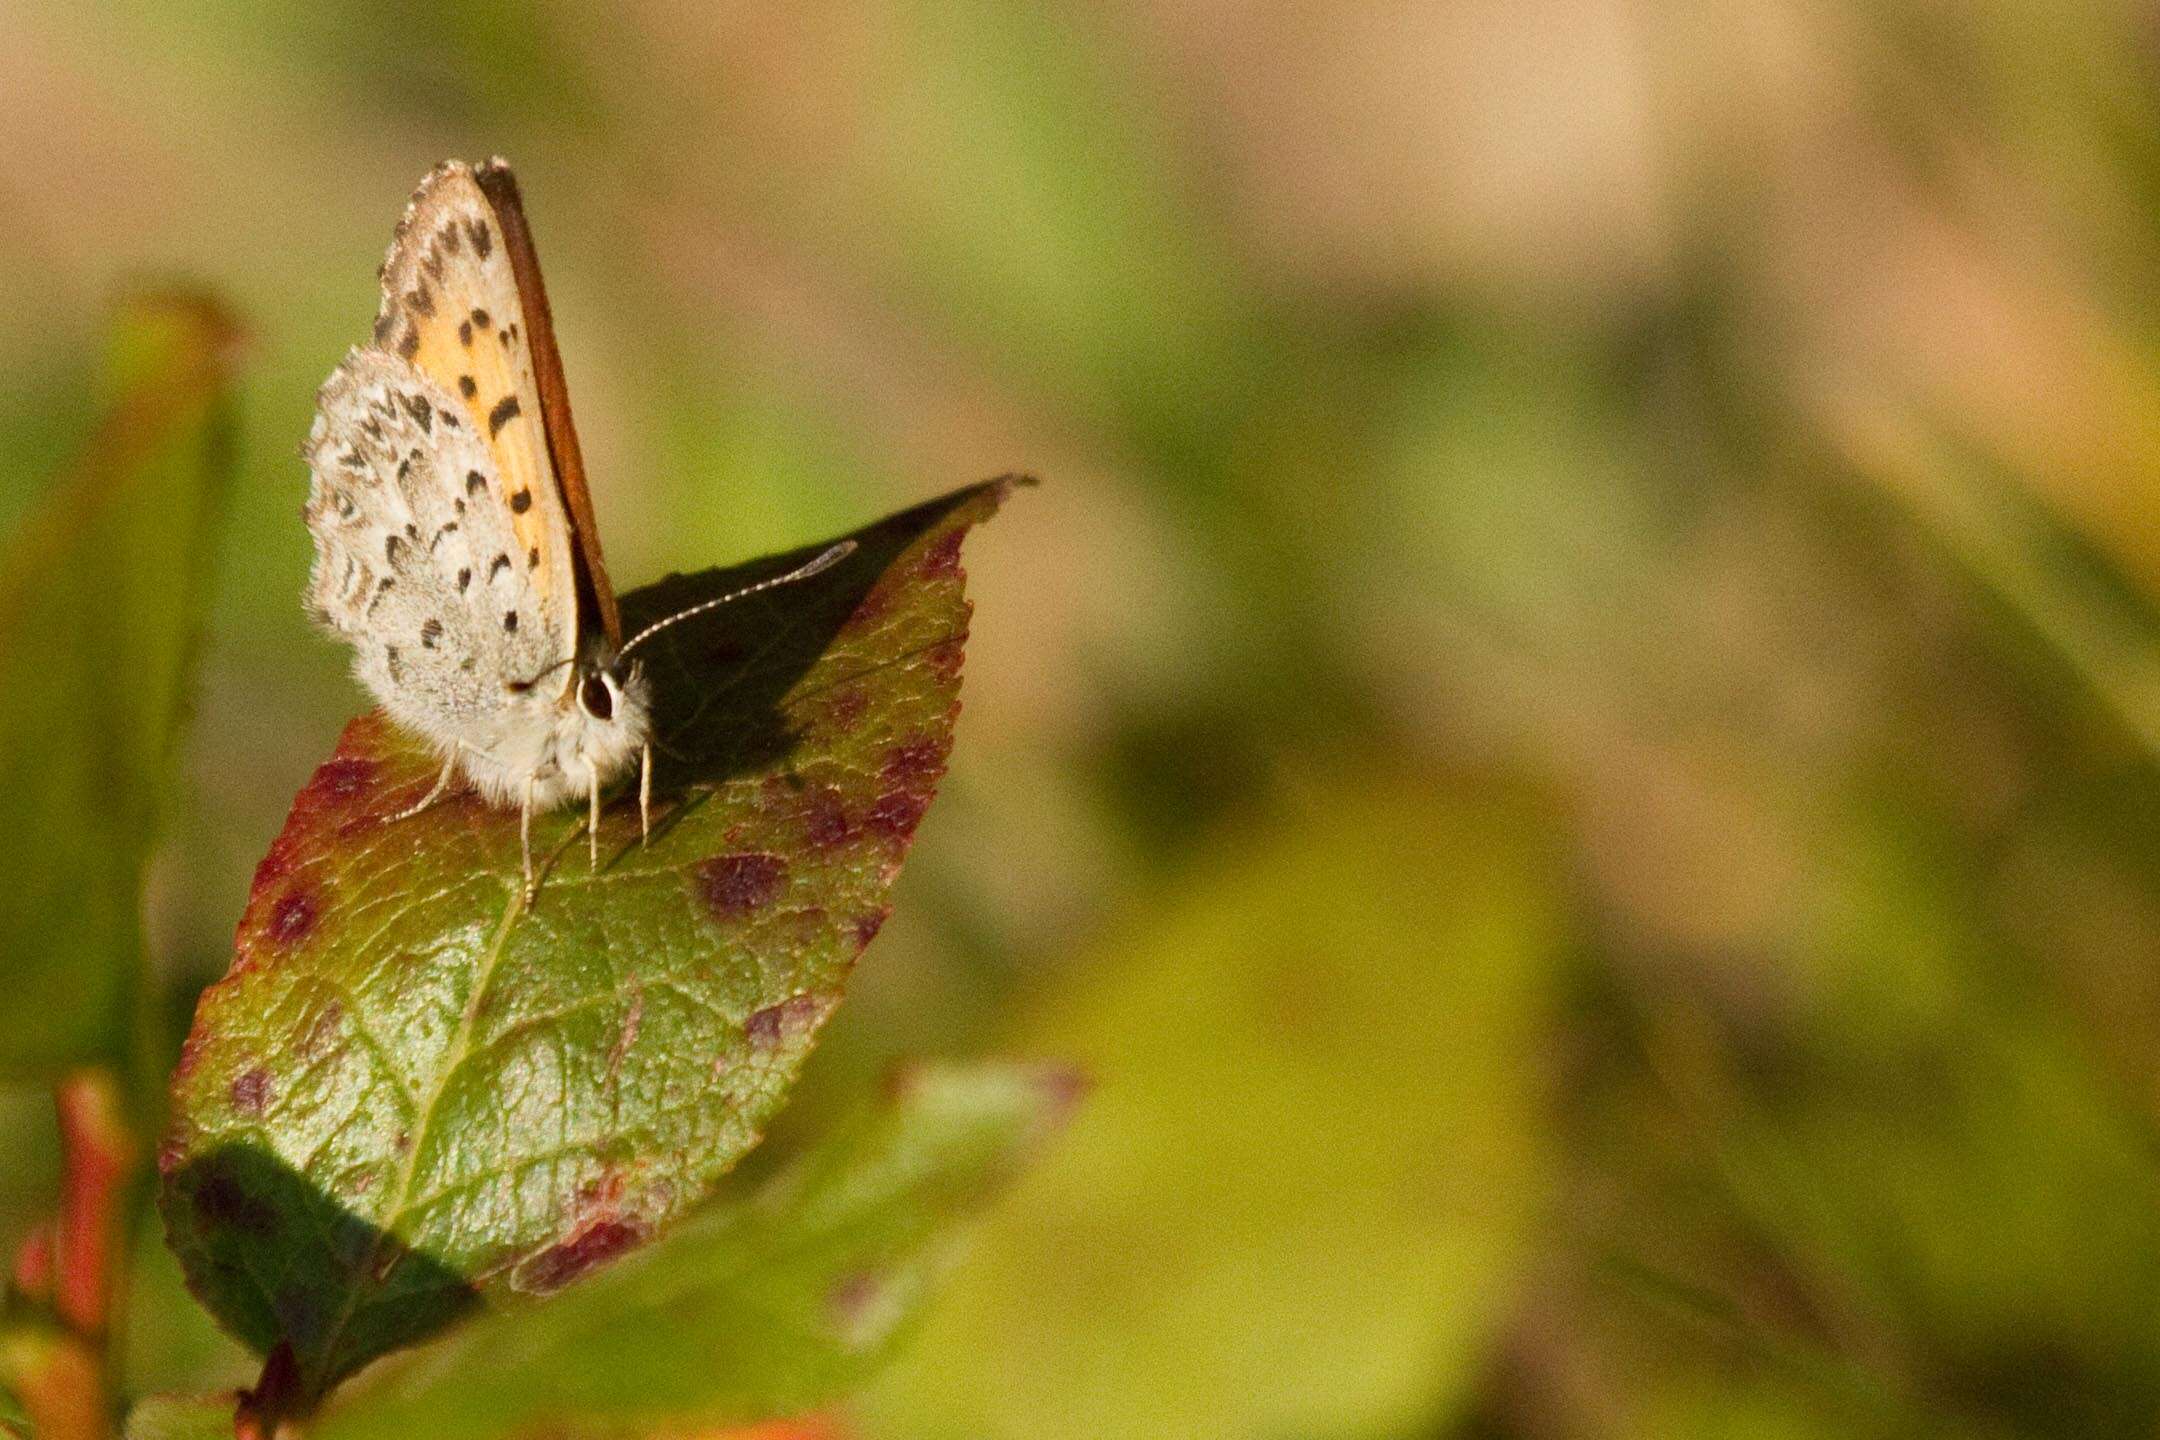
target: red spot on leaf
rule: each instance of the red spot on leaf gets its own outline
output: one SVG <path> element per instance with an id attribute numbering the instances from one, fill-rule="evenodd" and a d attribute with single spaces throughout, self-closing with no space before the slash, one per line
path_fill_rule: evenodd
<path id="1" fill-rule="evenodd" d="M 292 832 L 288 830 L 279 835 L 258 865 L 254 875 L 253 889 L 261 890 L 290 874 L 297 865 L 299 844 Z"/>
<path id="2" fill-rule="evenodd" d="M 958 575 L 960 571 L 959 559 L 965 528 L 954 528 L 941 537 L 928 549 L 918 567 L 918 574 L 925 578 L 940 578 Z"/>
<path id="3" fill-rule="evenodd" d="M 881 771 L 882 777 L 887 784 L 895 786 L 922 786 L 939 778 L 945 770 L 946 746 L 940 739 L 929 735 L 898 744 L 887 752 Z"/>
<path id="4" fill-rule="evenodd" d="M 890 913 L 890 907 L 882 907 L 858 917 L 853 924 L 853 933 L 858 946 L 867 947 L 877 936 Z"/>
<path id="5" fill-rule="evenodd" d="M 341 755 L 327 762 L 318 769 L 302 794 L 301 802 L 348 801 L 368 789 L 374 782 L 378 769 L 377 762 L 364 757 Z"/>
<path id="6" fill-rule="evenodd" d="M 317 906 L 313 895 L 305 890 L 294 890 L 281 898 L 274 907 L 269 921 L 268 934 L 273 941 L 283 945 L 291 945 L 303 939 L 312 931 L 317 919 Z"/>
<path id="7" fill-rule="evenodd" d="M 933 647 L 925 654 L 925 661 L 941 680 L 949 682 L 957 678 L 961 670 L 964 653 L 964 637 L 954 637 Z"/>
<path id="8" fill-rule="evenodd" d="M 542 1294 L 559 1290 L 595 1268 L 635 1247 L 645 1237 L 645 1227 L 625 1219 L 605 1218 L 593 1220 L 568 1239 L 539 1253 L 520 1270 L 520 1288 Z"/>
<path id="9" fill-rule="evenodd" d="M 787 867 L 783 857 L 766 853 L 744 853 L 711 857 L 694 867 L 698 885 L 707 907 L 718 917 L 733 919 L 744 917 L 774 900 L 785 884 Z"/>
<path id="10" fill-rule="evenodd" d="M 844 731 L 851 729 L 864 713 L 868 705 L 868 697 L 860 687 L 851 686 L 838 691 L 828 703 L 827 718 L 834 729 Z"/>
<path id="11" fill-rule="evenodd" d="M 745 1023 L 745 1035 L 752 1045 L 762 1049 L 771 1048 L 787 1040 L 797 1039 L 814 1030 L 830 1009 L 832 1002 L 829 997 L 804 993 L 753 1013 Z"/>
<path id="12" fill-rule="evenodd" d="M 866 818 L 867 827 L 890 839 L 904 841 L 911 836 L 927 807 L 928 797 L 903 791 L 895 791 L 882 796 L 871 808 Z"/>
<path id="13" fill-rule="evenodd" d="M 858 1272 L 840 1279 L 827 1293 L 827 1303 L 836 1328 L 843 1334 L 860 1339 L 874 1327 L 886 1288 L 878 1275 L 870 1272 Z"/>
<path id="14" fill-rule="evenodd" d="M 855 829 L 849 819 L 838 791 L 828 788 L 817 792 L 807 799 L 802 808 L 805 840 L 814 848 L 827 849 L 843 843 L 854 835 Z"/>
<path id="15" fill-rule="evenodd" d="M 209 1042 L 210 1036 L 203 1028 L 197 1026 L 191 1028 L 183 1043 L 175 1065 L 173 1078 L 176 1083 L 187 1080 L 199 1062 L 203 1048 Z"/>
<path id="16" fill-rule="evenodd" d="M 1074 1066 L 1050 1065 L 1042 1068 L 1038 1082 L 1040 1090 L 1051 1105 L 1050 1124 L 1062 1125 L 1085 1098 L 1092 1088 L 1092 1082 L 1086 1073 Z"/>
<path id="17" fill-rule="evenodd" d="M 233 1079 L 228 1089 L 228 1097 L 233 1108 L 240 1113 L 257 1117 L 263 1113 L 271 1093 L 271 1078 L 267 1069 L 260 1065 L 251 1068 Z"/>
<path id="18" fill-rule="evenodd" d="M 324 1005 L 299 1042 L 299 1048 L 304 1057 L 313 1058 L 324 1050 L 335 1038 L 345 1014 L 342 1002 L 333 1000 Z"/>

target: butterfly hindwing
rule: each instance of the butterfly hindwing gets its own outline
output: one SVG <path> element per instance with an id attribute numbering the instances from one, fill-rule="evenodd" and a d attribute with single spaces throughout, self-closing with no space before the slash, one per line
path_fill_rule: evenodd
<path id="1" fill-rule="evenodd" d="M 535 378 L 531 334 L 500 216 L 466 164 L 453 162 L 437 167 L 418 188 L 397 229 L 383 267 L 381 308 L 374 328 L 378 345 L 449 395 L 490 457 L 495 484 L 469 502 L 497 505 L 515 541 L 511 555 L 537 558 L 529 574 L 546 637 L 553 647 L 549 662 L 570 661 L 578 644 L 577 558 L 545 427 L 540 390 Z"/>
<path id="2" fill-rule="evenodd" d="M 559 661 L 539 578 L 545 559 L 513 526 L 492 455 L 457 398 L 405 361 L 381 350 L 354 350 L 322 386 L 317 417 L 304 452 L 313 478 L 304 514 L 318 550 L 307 598 L 312 615 L 355 645 L 355 673 L 398 719 L 443 742 L 483 734 L 505 705 L 505 680 L 538 677 Z"/>

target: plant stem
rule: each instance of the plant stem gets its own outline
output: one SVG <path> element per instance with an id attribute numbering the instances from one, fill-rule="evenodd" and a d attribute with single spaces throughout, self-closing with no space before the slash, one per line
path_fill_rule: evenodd
<path id="1" fill-rule="evenodd" d="M 132 1169 L 135 1147 L 124 1123 L 117 1082 L 109 1071 L 84 1069 L 64 1077 L 55 1090 L 64 1165 L 54 1260 L 54 1305 L 61 1319 L 72 1331 L 102 1347 L 110 1327 L 113 1300 L 119 1289 L 119 1255 L 124 1192 Z"/>
<path id="2" fill-rule="evenodd" d="M 57 1220 L 33 1236 L 16 1258 L 15 1277 L 22 1294 L 49 1301 L 60 1326 L 40 1338 L 25 1338 L 6 1359 L 12 1382 L 37 1423 L 39 1434 L 55 1440 L 102 1440 L 111 1435 L 116 1405 L 111 1382 L 109 1344 L 114 1303 L 118 1290 L 125 1197 L 137 1152 L 124 1120 L 117 1079 L 109 1070 L 85 1069 L 67 1075 L 54 1087 L 63 1165 Z"/>

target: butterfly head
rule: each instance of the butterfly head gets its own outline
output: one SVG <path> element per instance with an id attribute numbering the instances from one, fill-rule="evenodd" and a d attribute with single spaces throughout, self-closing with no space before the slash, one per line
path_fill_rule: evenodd
<path id="1" fill-rule="evenodd" d="M 646 744 L 651 734 L 650 694 L 641 665 L 596 657 L 580 660 L 573 668 L 573 681 L 558 703 L 557 719 L 558 755 L 565 767 L 574 771 L 590 766 L 606 777 L 619 773 Z"/>
<path id="2" fill-rule="evenodd" d="M 488 793 L 518 799 L 523 776 L 533 776 L 535 804 L 542 808 L 589 792 L 595 779 L 603 786 L 632 766 L 648 742 L 652 728 L 649 687 L 641 666 L 595 655 L 564 662 L 531 679 L 507 685 L 507 700 L 477 754 L 469 754 L 467 769 Z"/>

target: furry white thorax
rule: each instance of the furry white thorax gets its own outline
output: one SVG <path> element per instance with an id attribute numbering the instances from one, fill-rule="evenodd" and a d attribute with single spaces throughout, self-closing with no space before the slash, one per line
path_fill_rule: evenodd
<path id="1" fill-rule="evenodd" d="M 649 690 L 641 667 L 634 663 L 622 677 L 583 663 L 567 668 L 572 678 L 560 688 L 545 681 L 507 694 L 502 708 L 485 718 L 469 717 L 456 726 L 444 724 L 446 717 L 422 704 L 402 703 L 398 692 L 380 695 L 391 718 L 430 741 L 446 759 L 454 752 L 459 771 L 494 805 L 515 808 L 525 804 L 527 777 L 532 778 L 531 809 L 543 812 L 607 786 L 638 763 L 652 732 Z M 606 714 L 592 714 L 581 697 L 595 683 L 606 687 Z"/>

